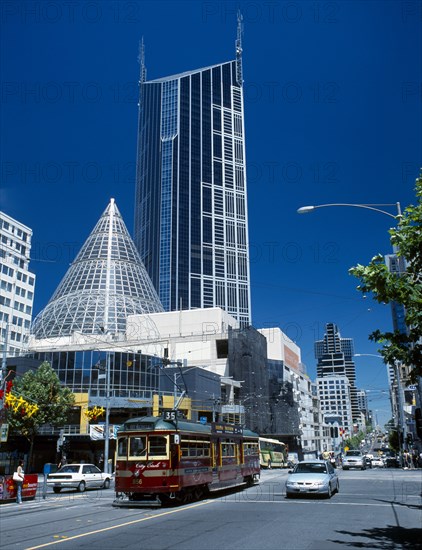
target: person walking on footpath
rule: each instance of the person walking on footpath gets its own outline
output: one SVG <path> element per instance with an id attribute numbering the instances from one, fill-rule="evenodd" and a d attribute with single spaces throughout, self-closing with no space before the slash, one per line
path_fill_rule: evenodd
<path id="1" fill-rule="evenodd" d="M 21 478 L 20 480 L 16 480 L 17 492 L 17 504 L 22 504 L 22 489 L 24 478 L 23 461 L 19 460 L 17 471 L 17 475 Z"/>

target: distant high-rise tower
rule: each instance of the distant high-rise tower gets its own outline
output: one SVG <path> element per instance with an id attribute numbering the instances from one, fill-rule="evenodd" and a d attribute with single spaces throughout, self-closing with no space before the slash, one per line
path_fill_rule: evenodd
<path id="1" fill-rule="evenodd" d="M 235 60 L 147 82 L 146 75 L 143 43 L 141 49 L 141 67 L 134 241 L 166 311 L 219 306 L 237 319 L 242 327 L 251 323 L 249 262 L 248 257 L 248 231 L 242 66 L 242 19 L 239 15 Z"/>
<path id="2" fill-rule="evenodd" d="M 353 421 L 356 422 L 360 419 L 357 397 L 357 390 L 355 384 L 356 378 L 355 365 L 353 359 L 354 352 L 353 347 L 353 340 L 349 338 L 341 338 L 338 328 L 333 322 L 326 325 L 326 332 L 323 339 L 315 342 L 315 355 L 318 360 L 317 367 L 317 378 L 321 378 L 337 376 L 346 376 L 350 385 L 350 390 L 351 410 Z M 331 399 L 334 399 L 334 393 L 326 395 Z"/>
<path id="3" fill-rule="evenodd" d="M 32 316 L 35 282 L 35 275 L 29 271 L 32 230 L 26 226 L 0 211 L 0 332 L 1 338 L 0 349 L 10 356 L 18 355 L 25 349 L 26 337 L 29 333 Z"/>

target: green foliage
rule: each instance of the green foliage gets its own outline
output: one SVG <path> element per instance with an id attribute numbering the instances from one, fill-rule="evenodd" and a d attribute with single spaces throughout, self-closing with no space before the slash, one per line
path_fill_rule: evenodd
<path id="1" fill-rule="evenodd" d="M 422 344 L 421 340 L 422 328 L 422 171 L 416 182 L 416 197 L 418 201 L 416 206 L 412 205 L 408 206 L 401 217 L 397 217 L 398 223 L 397 227 L 390 230 L 390 241 L 397 250 L 397 255 L 406 261 L 406 271 L 399 276 L 389 272 L 382 255 L 378 255 L 373 258 L 368 266 L 358 265 L 350 269 L 349 273 L 359 279 L 360 283 L 357 289 L 363 293 L 371 293 L 374 300 L 383 303 L 397 302 L 405 307 L 405 320 L 408 330 L 406 335 L 397 331 L 383 332 L 377 329 L 368 338 L 384 346 L 379 351 L 388 365 L 399 359 L 403 364 L 414 367 L 411 373 L 412 381 L 422 374 Z"/>
<path id="2" fill-rule="evenodd" d="M 72 393 L 68 388 L 62 387 L 56 374 L 48 362 L 43 362 L 36 371 L 28 371 L 19 379 L 15 379 L 13 384 L 12 393 L 17 396 L 21 396 L 29 402 L 38 405 L 38 411 L 30 417 L 21 414 L 19 410 L 15 412 L 9 408 L 7 415 L 8 421 L 13 430 L 23 435 L 31 442 L 38 431 L 39 427 L 46 423 L 57 426 L 63 425 L 67 420 L 71 408 L 74 403 L 74 397 Z"/>
<path id="3" fill-rule="evenodd" d="M 360 444 L 365 438 L 365 433 L 361 431 L 351 437 L 346 439 L 344 443 L 344 447 L 345 445 L 351 449 L 358 449 L 360 448 Z"/>
<path id="4" fill-rule="evenodd" d="M 396 452 L 400 451 L 399 436 L 397 430 L 391 430 L 389 433 L 389 447 Z"/>

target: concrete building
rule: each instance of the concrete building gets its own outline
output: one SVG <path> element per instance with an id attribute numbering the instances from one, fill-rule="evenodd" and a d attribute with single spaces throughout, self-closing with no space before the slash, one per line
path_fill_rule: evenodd
<path id="1" fill-rule="evenodd" d="M 334 424 L 336 421 L 341 429 L 342 428 L 346 437 L 353 435 L 353 422 L 351 404 L 351 399 L 350 382 L 347 376 L 343 375 L 329 375 L 322 377 L 317 377 L 316 382 L 318 395 L 321 405 L 321 409 L 324 419 L 327 424 Z"/>
<path id="2" fill-rule="evenodd" d="M 17 356 L 25 349 L 27 337 L 29 333 L 32 317 L 35 283 L 35 275 L 29 270 L 32 230 L 3 212 L 0 212 L 0 345 L 1 353 L 10 356 Z"/>
<path id="3" fill-rule="evenodd" d="M 301 349 L 278 328 L 269 328 L 267 329 L 258 329 L 260 333 L 265 336 L 267 343 L 268 364 L 270 391 L 270 401 L 273 411 L 273 424 L 274 434 L 283 434 L 283 440 L 290 438 L 290 449 L 295 445 L 305 457 L 316 457 L 323 450 L 330 446 L 329 431 L 322 418 L 318 399 L 314 394 L 313 384 L 306 373 L 306 369 L 301 360 Z"/>

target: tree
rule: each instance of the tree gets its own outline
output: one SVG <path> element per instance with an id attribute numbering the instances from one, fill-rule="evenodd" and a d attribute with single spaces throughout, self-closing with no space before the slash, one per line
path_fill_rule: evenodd
<path id="1" fill-rule="evenodd" d="M 422 229 L 422 171 L 416 181 L 416 190 L 417 204 L 408 206 L 402 216 L 398 217 L 398 226 L 389 231 L 391 244 L 397 249 L 397 255 L 403 258 L 406 264 L 406 269 L 404 273 L 396 274 L 389 272 L 382 255 L 378 255 L 373 258 L 368 266 L 358 265 L 350 269 L 349 273 L 358 278 L 361 282 L 357 288 L 362 293 L 372 293 L 373 299 L 381 303 L 397 302 L 405 307 L 405 321 L 407 328 L 407 333 L 398 331 L 384 332 L 377 330 L 370 334 L 369 339 L 383 345 L 379 351 L 387 364 L 392 364 L 397 360 L 412 368 L 410 376 L 412 381 L 416 381 L 418 377 L 422 375 Z"/>
<path id="2" fill-rule="evenodd" d="M 40 427 L 45 424 L 50 424 L 54 426 L 61 426 L 66 422 L 74 401 L 74 396 L 68 388 L 61 386 L 59 378 L 48 362 L 43 362 L 36 371 L 28 371 L 20 378 L 15 378 L 11 392 L 14 396 L 19 398 L 23 405 L 8 408 L 7 417 L 10 428 L 26 437 L 30 444 L 29 463 L 31 461 L 34 439 Z M 36 411 L 31 414 L 27 414 L 26 405 L 35 406 Z"/>

